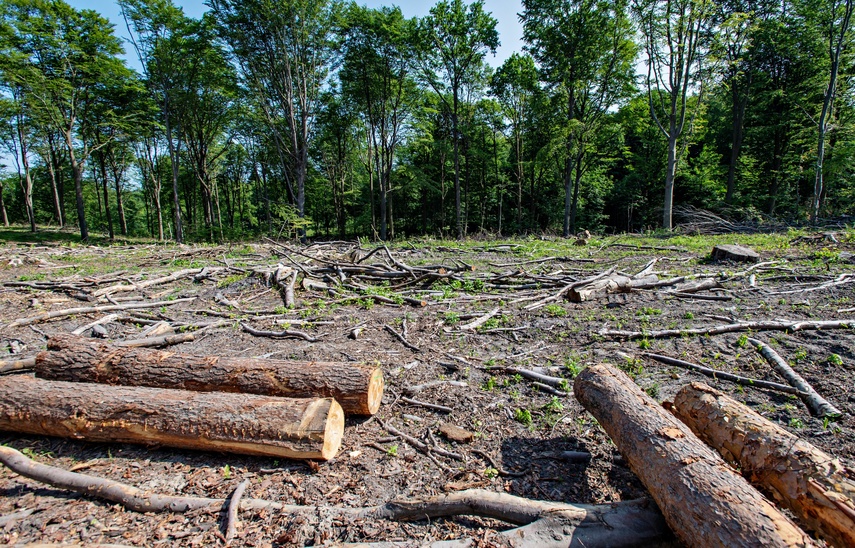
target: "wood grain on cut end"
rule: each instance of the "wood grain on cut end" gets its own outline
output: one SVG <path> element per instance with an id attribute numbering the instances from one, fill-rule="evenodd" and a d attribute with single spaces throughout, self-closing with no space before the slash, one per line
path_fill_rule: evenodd
<path id="1" fill-rule="evenodd" d="M 344 413 L 342 408 L 334 399 L 329 399 L 329 404 L 326 411 L 324 442 L 320 458 L 324 460 L 328 460 L 334 457 L 340 448 L 343 439 L 344 427 Z"/>
<path id="2" fill-rule="evenodd" d="M 378 411 L 382 401 L 382 398 L 385 386 L 384 377 L 381 368 L 376 368 L 369 379 L 366 402 L 366 414 L 373 415 Z"/>
<path id="3" fill-rule="evenodd" d="M 343 414 L 339 405 L 331 398 L 301 399 L 230 393 L 217 393 L 143 387 L 107 386 L 98 384 L 50 381 L 29 377 L 16 376 L 0 378 L 0 430 L 95 441 L 155 444 L 186 449 L 209 450 L 263 456 L 305 459 L 330 459 L 340 446 L 343 427 Z M 333 439 L 327 440 L 328 430 Z"/>

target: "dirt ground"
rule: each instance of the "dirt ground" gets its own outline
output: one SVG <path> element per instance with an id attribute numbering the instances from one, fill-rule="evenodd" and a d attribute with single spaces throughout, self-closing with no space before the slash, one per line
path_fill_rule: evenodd
<path id="1" fill-rule="evenodd" d="M 282 359 L 380 363 L 388 385 L 377 419 L 348 417 L 341 451 L 335 459 L 320 464 L 136 445 L 100 443 L 0 432 L 0 441 L 43 463 L 121 481 L 152 492 L 225 498 L 245 479 L 251 480 L 245 496 L 302 505 L 370 507 L 397 498 L 415 498 L 476 487 L 541 500 L 600 503 L 645 497 L 646 491 L 601 428 L 572 396 L 572 379 L 585 365 L 607 362 L 626 370 L 655 400 L 666 401 L 689 381 L 703 381 L 738 399 L 771 420 L 852 465 L 855 454 L 855 330 L 763 331 L 749 334 L 769 343 L 847 417 L 834 423 L 813 418 L 799 400 L 785 394 L 736 385 L 643 358 L 643 351 L 662 354 L 754 378 L 783 382 L 740 333 L 623 340 L 599 334 L 604 329 L 644 330 L 700 328 L 747 320 L 855 319 L 855 265 L 849 262 L 855 243 L 851 233 L 838 232 L 834 240 L 787 235 L 736 235 L 655 240 L 628 237 L 594 238 L 585 245 L 554 239 L 452 242 L 421 240 L 366 256 L 375 246 L 351 241 L 285 247 L 269 242 L 213 247 L 133 245 L 91 247 L 0 242 L 1 360 L 28 357 L 44 349 L 47 336 L 73 330 L 104 315 L 100 313 L 65 317 L 11 329 L 8 322 L 51 310 L 110 303 L 82 302 L 80 293 L 104 287 L 110 279 L 138 282 L 187 268 L 224 267 L 199 283 L 188 277 L 120 295 L 131 302 L 198 297 L 173 306 L 120 312 L 128 321 L 105 324 L 109 340 L 136 339 L 146 324 L 161 319 L 177 325 L 229 320 L 170 350 L 201 355 L 273 357 Z M 34 482 L 0 466 L 0 518 L 27 510 L 31 515 L 0 522 L 0 543 L 117 544 L 135 546 L 203 546 L 224 544 L 224 513 L 138 514 L 116 505 Z M 462 517 L 407 523 L 299 518 L 272 511 L 243 512 L 236 545 L 255 546 L 333 545 L 350 542 L 402 541 L 413 544 L 470 536 L 489 546 L 492 533 L 512 526 L 489 519 Z M 656 259 L 651 269 L 659 278 L 712 273 L 724 289 L 705 294 L 731 298 L 716 301 L 674 297 L 667 286 L 605 296 L 588 302 L 572 303 L 560 298 L 533 309 L 526 308 L 560 291 L 571 280 L 580 280 L 612 268 L 633 275 Z M 280 292 L 249 272 L 282 263 L 332 287 L 333 291 L 297 287 L 295 308 L 285 310 Z M 374 264 L 395 272 L 403 265 L 448 276 L 396 289 L 408 277 L 385 284 L 369 276 L 336 271 L 336 266 Z M 762 266 L 708 260 L 711 247 L 720 243 L 746 243 L 761 253 Z M 240 329 L 241 320 L 266 331 L 284 329 L 272 322 L 283 317 L 316 323 L 294 327 L 318 339 L 256 337 Z M 519 367 L 567 379 L 568 395 L 552 395 L 503 367 Z M 423 453 L 383 429 L 382 423 L 463 456 L 463 462 Z M 438 431 L 445 422 L 472 432 L 471 443 L 448 442 Z M 416 387 L 418 400 L 452 408 L 450 415 L 406 403 L 399 399 Z M 563 451 L 591 452 L 591 460 L 582 464 L 558 458 Z M 461 329 L 466 323 L 498 308 L 496 314 L 477 329 Z M 386 326 L 403 334 L 413 349 L 391 334 Z M 425 307 L 400 301 L 402 296 L 427 302 Z M 365 325 L 357 339 L 347 336 L 359 324 Z M 454 381 L 423 388 L 430 381 Z M 387 305 L 370 296 L 387 296 Z"/>

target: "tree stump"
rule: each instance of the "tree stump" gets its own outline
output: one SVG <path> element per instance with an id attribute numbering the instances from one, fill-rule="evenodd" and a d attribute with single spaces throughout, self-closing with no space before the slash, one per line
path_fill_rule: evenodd
<path id="1" fill-rule="evenodd" d="M 760 255 L 753 250 L 745 246 L 728 244 L 723 244 L 714 246 L 711 256 L 713 261 L 722 261 L 727 260 L 739 262 L 745 262 L 756 263 L 760 261 Z"/>

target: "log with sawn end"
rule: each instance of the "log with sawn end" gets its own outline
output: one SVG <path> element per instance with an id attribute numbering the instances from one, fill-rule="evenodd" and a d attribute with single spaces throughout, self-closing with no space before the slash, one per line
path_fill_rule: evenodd
<path id="1" fill-rule="evenodd" d="M 378 411 L 382 398 L 384 383 L 382 370 L 375 366 L 329 362 L 302 362 L 257 358 L 209 356 L 205 357 L 144 348 L 119 347 L 91 340 L 60 334 L 48 340 L 48 351 L 39 353 L 35 363 L 36 375 L 44 379 L 170 388 L 198 391 L 238 392 L 285 397 L 334 397 L 347 414 L 371 415 Z"/>
<path id="2" fill-rule="evenodd" d="M 594 365 L 583 370 L 576 379 L 574 386 L 575 397 L 598 421 L 613 441 L 633 471 L 649 490 L 671 528 L 686 545 L 710 547 L 775 546 L 814 546 L 813 541 L 697 437 L 688 428 L 646 394 L 622 371 L 607 365 Z"/>
<path id="3" fill-rule="evenodd" d="M 846 468 L 839 460 L 801 439 L 724 394 L 702 383 L 693 383 L 682 388 L 675 398 L 672 412 L 693 430 L 695 434 L 718 451 L 726 460 L 736 465 L 752 483 L 758 484 L 778 501 L 790 509 L 806 524 L 835 546 L 855 546 L 855 472 Z"/>
<path id="4" fill-rule="evenodd" d="M 260 456 L 328 460 L 336 454 L 341 444 L 344 425 L 344 414 L 336 401 L 330 398 L 286 398 L 245 394 L 213 393 L 142 387 L 108 386 L 90 383 L 50 381 L 27 376 L 0 377 L 0 430 L 31 434 L 56 436 L 90 441 L 156 444 L 177 448 L 227 452 Z"/>

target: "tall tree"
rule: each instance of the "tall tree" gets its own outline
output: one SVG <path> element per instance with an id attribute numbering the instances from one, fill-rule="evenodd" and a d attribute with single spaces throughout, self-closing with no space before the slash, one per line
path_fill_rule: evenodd
<path id="1" fill-rule="evenodd" d="M 142 66 L 146 82 L 159 107 L 171 164 L 174 232 L 176 241 L 180 243 L 184 241 L 184 232 L 179 193 L 179 171 L 180 143 L 177 139 L 176 123 L 177 113 L 176 97 L 178 93 L 184 66 L 185 42 L 190 20 L 184 16 L 183 11 L 174 5 L 171 0 L 118 0 L 136 52 Z"/>
<path id="2" fill-rule="evenodd" d="M 115 127 L 132 121 L 113 112 L 97 120 L 93 118 L 93 106 L 98 103 L 105 81 L 116 87 L 132 79 L 132 73 L 117 56 L 124 51 L 109 22 L 92 10 L 77 11 L 61 0 L 9 0 L 5 7 L 4 19 L 12 34 L 11 41 L 26 58 L 23 78 L 35 115 L 44 120 L 59 132 L 66 146 L 69 161 L 74 179 L 78 221 L 82 240 L 86 241 L 89 237 L 83 192 L 83 173 L 86 162 L 93 151 L 105 144 L 93 145 L 81 134 L 82 128 Z"/>
<path id="3" fill-rule="evenodd" d="M 564 98 L 566 122 L 564 133 L 566 142 L 563 174 L 565 199 L 563 231 L 564 238 L 575 232 L 580 185 L 585 169 L 590 138 L 598 129 L 606 111 L 631 94 L 636 48 L 631 39 L 631 29 L 626 3 L 622 0 L 523 0 L 524 12 L 520 15 L 524 25 L 524 36 L 532 53 L 541 66 L 543 77 L 549 86 Z"/>
<path id="4" fill-rule="evenodd" d="M 484 0 L 477 0 L 467 7 L 462 0 L 440 0 L 430 11 L 429 15 L 420 21 L 417 57 L 423 79 L 434 90 L 449 109 L 451 117 L 454 171 L 456 231 L 458 238 L 462 238 L 464 233 L 461 211 L 460 145 L 461 141 L 459 122 L 461 94 L 465 87 L 477 74 L 487 53 L 494 53 L 499 45 L 499 38 L 496 29 L 497 21 L 484 8 Z"/>
<path id="5" fill-rule="evenodd" d="M 380 239 L 388 239 L 388 197 L 392 187 L 391 179 L 396 152 L 403 136 L 403 130 L 412 106 L 415 82 L 410 77 L 412 53 L 412 26 L 403 16 L 399 7 L 375 10 L 351 4 L 347 12 L 344 33 L 344 48 L 343 67 L 339 74 L 344 93 L 353 101 L 365 122 L 373 158 L 371 164 L 376 171 L 380 192 Z"/>
<path id="6" fill-rule="evenodd" d="M 838 75 L 844 49 L 851 43 L 850 28 L 854 2 L 850 0 L 831 0 L 827 2 L 821 2 L 819 8 L 824 35 L 827 42 L 827 53 L 830 64 L 828 84 L 824 93 L 820 115 L 817 121 L 818 132 L 814 188 L 810 214 L 812 223 L 817 221 L 825 188 L 823 174 L 826 140 L 838 90 Z"/>
<path id="7" fill-rule="evenodd" d="M 538 76 L 534 60 L 530 55 L 513 53 L 493 75 L 491 84 L 492 92 L 497 98 L 504 109 L 505 116 L 509 119 L 512 145 L 514 175 L 516 182 L 516 224 L 517 230 L 521 230 L 522 224 L 523 185 L 525 181 L 524 134 L 526 118 L 533 96 L 537 89 L 538 83 Z"/>
<path id="8" fill-rule="evenodd" d="M 264 0 L 211 0 L 212 11 L 220 23 L 220 28 L 238 63 L 246 86 L 250 89 L 265 118 L 274 138 L 281 158 L 289 196 L 293 198 L 297 215 L 301 220 L 305 215 L 305 186 L 309 164 L 309 146 L 322 88 L 325 84 L 336 52 L 333 39 L 334 26 L 339 5 L 328 1 L 302 0 L 283 0 L 279 2 Z"/>
<path id="9" fill-rule="evenodd" d="M 674 186 L 678 161 L 678 142 L 686 128 L 687 120 L 690 124 L 700 107 L 700 100 L 690 102 L 689 95 L 693 93 L 700 99 L 708 72 L 703 71 L 710 42 L 714 12 L 712 0 L 636 0 L 634 4 L 635 15 L 643 35 L 647 69 L 646 84 L 651 115 L 661 133 L 667 141 L 667 157 L 662 225 L 667 230 L 672 229 Z"/>

